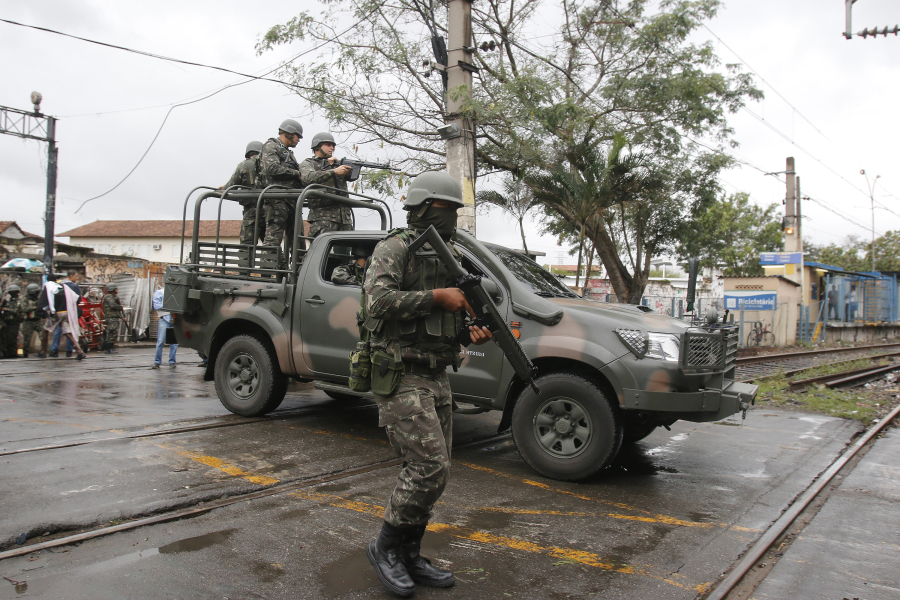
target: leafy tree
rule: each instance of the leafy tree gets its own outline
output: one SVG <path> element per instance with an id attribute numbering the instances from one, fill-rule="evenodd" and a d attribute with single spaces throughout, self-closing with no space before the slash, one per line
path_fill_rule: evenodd
<path id="1" fill-rule="evenodd" d="M 804 244 L 805 256 L 806 261 L 814 261 L 829 265 L 841 267 L 848 271 L 859 272 L 868 272 L 872 270 L 871 241 L 865 241 L 858 236 L 848 236 L 842 244 L 831 243 L 826 245 L 819 245 L 808 242 Z M 877 271 L 886 272 L 900 272 L 900 232 L 889 231 L 875 239 L 876 260 L 875 267 Z"/>
<path id="2" fill-rule="evenodd" d="M 756 276 L 765 274 L 759 263 L 760 252 L 781 251 L 784 246 L 778 204 L 761 207 L 750 203 L 748 194 L 738 193 L 714 202 L 683 227 L 677 247 L 677 255 L 682 261 L 692 257 L 700 257 L 702 266 L 724 265 L 725 276 Z"/>
<path id="3" fill-rule="evenodd" d="M 871 246 L 856 236 L 848 236 L 842 244 L 831 243 L 826 245 L 819 245 L 809 242 L 804 243 L 805 260 L 817 262 L 827 265 L 841 267 L 846 270 L 855 272 L 871 270 L 871 258 L 869 254 L 868 263 L 863 257 L 863 251 Z M 876 250 L 880 249 L 876 244 Z"/>
<path id="4" fill-rule="evenodd" d="M 472 60 L 480 70 L 471 90 L 445 89 L 443 79 L 424 76 L 421 65 L 445 45 L 447 5 L 437 0 L 397 0 L 388 4 L 377 0 L 322 0 L 326 11 L 318 18 L 306 12 L 269 30 L 258 44 L 259 52 L 300 39 L 327 43 L 328 52 L 285 69 L 280 75 L 295 86 L 293 90 L 330 121 L 335 132 L 354 136 L 354 142 L 389 148 L 391 162 L 411 173 L 445 167 L 445 146 L 436 131 L 447 119 L 446 98 L 472 94 L 462 113 L 475 133 L 478 174 L 497 171 L 555 173 L 581 170 L 570 158 L 575 149 L 614 145 L 616 133 L 624 134 L 660 178 L 668 176 L 667 193 L 642 191 L 641 201 L 615 202 L 586 221 L 576 221 L 605 264 L 618 298 L 636 302 L 644 287 L 650 254 L 672 246 L 675 229 L 716 195 L 707 185 L 728 161 L 720 150 L 705 151 L 690 140 L 689 135 L 727 144 L 732 132 L 725 117 L 748 101 L 762 96 L 749 77 L 730 64 L 723 73 L 713 45 L 689 43 L 690 34 L 717 13 L 720 0 L 485 0 L 472 5 L 472 47 L 491 39 L 500 45 L 498 52 L 475 52 Z M 360 23 L 338 39 L 332 14 L 349 14 Z M 578 213 L 553 209 L 555 218 L 568 220 Z M 553 35 L 536 41 L 528 35 L 537 28 Z M 388 192 L 397 180 L 384 178 L 377 182 Z"/>

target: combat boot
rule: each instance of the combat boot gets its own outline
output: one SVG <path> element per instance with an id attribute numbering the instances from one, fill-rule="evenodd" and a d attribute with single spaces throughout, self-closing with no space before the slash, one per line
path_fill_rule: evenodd
<path id="1" fill-rule="evenodd" d="M 369 562 L 373 565 L 380 580 L 393 593 L 401 597 L 410 597 L 414 592 L 414 583 L 399 555 L 400 547 L 403 538 L 404 530 L 393 526 L 384 521 L 382 530 L 377 538 L 368 544 L 366 551 Z"/>
<path id="2" fill-rule="evenodd" d="M 426 525 L 420 525 L 403 530 L 403 536 L 400 548 L 400 557 L 410 576 L 415 583 L 426 586 L 443 588 L 453 586 L 456 580 L 452 572 L 434 567 L 429 560 L 421 555 L 421 542 L 426 530 Z"/>

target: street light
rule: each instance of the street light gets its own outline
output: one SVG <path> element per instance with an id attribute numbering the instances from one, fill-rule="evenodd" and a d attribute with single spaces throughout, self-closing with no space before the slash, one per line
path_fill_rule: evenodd
<path id="1" fill-rule="evenodd" d="M 869 191 L 872 210 L 872 271 L 875 272 L 876 253 L 875 246 L 875 224 L 874 201 L 874 187 L 877 181 L 881 177 L 878 174 L 870 184 L 867 174 L 864 169 L 860 169 L 860 174 L 864 175 L 866 178 Z"/>

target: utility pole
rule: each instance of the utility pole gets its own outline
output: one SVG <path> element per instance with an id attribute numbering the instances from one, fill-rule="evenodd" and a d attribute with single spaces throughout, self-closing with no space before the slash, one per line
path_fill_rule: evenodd
<path id="1" fill-rule="evenodd" d="M 479 70 L 472 63 L 472 55 L 474 51 L 471 21 L 471 0 L 450 0 L 448 5 L 449 19 L 448 31 L 449 45 L 446 69 L 447 77 L 447 106 L 446 125 L 439 131 L 446 140 L 447 172 L 462 184 L 464 206 L 459 212 L 458 226 L 476 235 L 475 204 L 475 185 L 476 175 L 474 118 L 464 118 L 460 110 L 471 103 L 473 74 Z"/>
<path id="2" fill-rule="evenodd" d="M 56 118 L 41 114 L 40 108 L 42 94 L 33 91 L 30 98 L 34 106 L 34 112 L 28 112 L 8 107 L 0 106 L 0 134 L 6 134 L 27 139 L 32 139 L 48 142 L 47 188 L 44 220 L 45 224 L 44 241 L 44 282 L 48 275 L 53 273 L 53 248 L 55 228 L 55 205 L 57 178 L 57 164 L 58 150 L 55 144 L 55 128 Z"/>
<path id="3" fill-rule="evenodd" d="M 871 229 L 872 239 L 872 271 L 875 272 L 876 258 L 875 235 L 874 190 L 877 181 L 881 175 L 877 175 L 874 180 L 870 183 L 867 175 L 864 169 L 860 169 L 860 173 L 866 177 L 867 185 L 870 197 L 872 218 L 871 217 L 872 225 Z"/>

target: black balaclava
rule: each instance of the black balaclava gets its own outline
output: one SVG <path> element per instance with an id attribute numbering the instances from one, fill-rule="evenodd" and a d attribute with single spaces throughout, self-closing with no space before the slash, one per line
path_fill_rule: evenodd
<path id="1" fill-rule="evenodd" d="M 430 201 L 427 201 L 418 207 L 414 207 L 408 212 L 407 219 L 408 226 L 420 231 L 425 231 L 429 226 L 433 225 L 441 237 L 445 241 L 449 241 L 455 232 L 457 221 L 457 216 L 458 206 L 454 205 L 447 208 L 437 208 L 432 205 Z"/>

